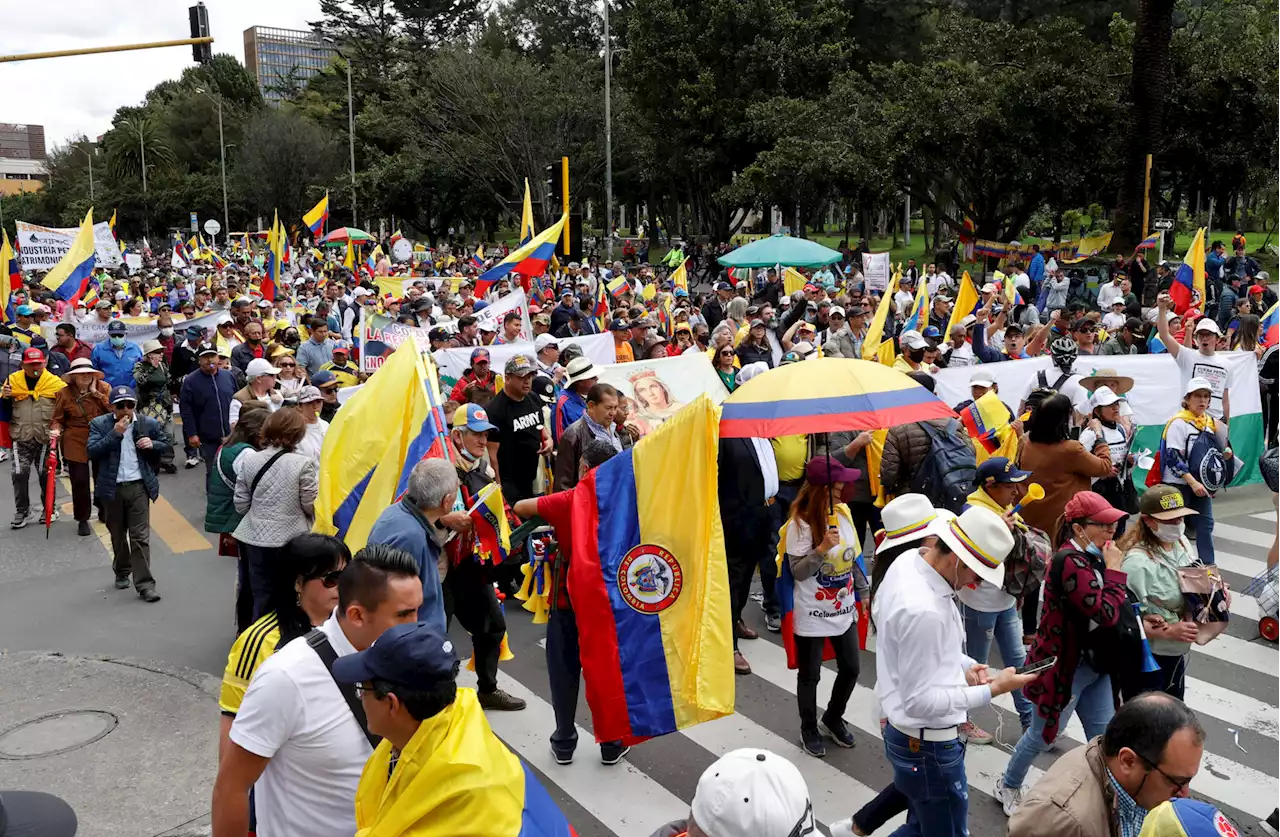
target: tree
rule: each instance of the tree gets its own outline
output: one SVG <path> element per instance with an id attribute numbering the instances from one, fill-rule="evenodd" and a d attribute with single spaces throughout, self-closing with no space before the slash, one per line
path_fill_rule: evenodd
<path id="1" fill-rule="evenodd" d="M 484 21 L 483 10 L 479 0 L 393 0 L 393 5 L 402 22 L 406 49 L 411 54 L 434 50 L 446 45 L 464 42 L 478 30 Z"/>
<path id="2" fill-rule="evenodd" d="M 342 169 L 342 155 L 340 145 L 332 134 L 299 115 L 289 111 L 266 109 L 246 124 L 242 145 L 238 152 L 231 175 L 247 207 L 263 217 L 277 209 L 286 224 L 294 223 L 314 202 L 315 190 L 334 183 Z"/>

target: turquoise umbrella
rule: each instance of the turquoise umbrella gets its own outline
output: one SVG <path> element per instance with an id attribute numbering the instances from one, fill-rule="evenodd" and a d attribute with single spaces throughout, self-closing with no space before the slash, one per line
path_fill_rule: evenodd
<path id="1" fill-rule="evenodd" d="M 769 237 L 756 240 L 719 258 L 717 262 L 726 267 L 738 267 L 749 268 L 782 266 L 812 268 L 820 267 L 840 261 L 842 257 L 841 253 L 810 240 L 796 238 L 786 235 L 776 234 Z"/>

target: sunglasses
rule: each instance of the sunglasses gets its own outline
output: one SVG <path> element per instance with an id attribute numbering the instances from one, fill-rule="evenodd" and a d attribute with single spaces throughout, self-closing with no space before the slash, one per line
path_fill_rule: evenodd
<path id="1" fill-rule="evenodd" d="M 125 402 L 118 402 L 112 405 L 116 411 L 123 410 L 134 409 L 136 405 L 136 402 L 127 401 Z"/>
<path id="2" fill-rule="evenodd" d="M 295 368 L 298 364 L 291 362 L 283 362 L 278 364 L 279 368 Z"/>
<path id="3" fill-rule="evenodd" d="M 359 699 L 368 694 L 376 699 L 381 700 L 384 696 L 377 691 L 374 687 L 366 685 L 362 683 L 358 683 L 354 685 L 355 696 Z"/>
<path id="4" fill-rule="evenodd" d="M 345 568 L 330 571 L 321 575 L 309 577 L 307 580 L 320 580 L 325 588 L 332 588 L 336 587 Z"/>
<path id="5" fill-rule="evenodd" d="M 732 357 L 735 353 L 731 350 L 724 350 L 720 352 L 719 351 L 719 355 L 723 357 Z"/>

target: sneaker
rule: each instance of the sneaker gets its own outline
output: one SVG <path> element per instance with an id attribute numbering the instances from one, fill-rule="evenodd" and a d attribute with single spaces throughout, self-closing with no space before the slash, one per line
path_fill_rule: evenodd
<path id="1" fill-rule="evenodd" d="M 190 469 L 194 468 L 199 465 L 201 461 L 198 456 L 189 456 L 185 462 L 185 468 Z"/>
<path id="2" fill-rule="evenodd" d="M 807 731 L 802 729 L 801 734 L 801 741 L 802 747 L 806 753 L 818 758 L 823 758 L 826 754 L 826 750 L 824 741 L 819 731 L 815 729 Z"/>
<path id="3" fill-rule="evenodd" d="M 88 520 L 83 520 L 77 522 L 77 536 L 88 536 L 92 535 L 92 528 Z"/>
<path id="4" fill-rule="evenodd" d="M 59 520 L 60 516 L 59 510 L 55 508 L 52 512 L 51 518 L 51 522 L 55 522 Z M 37 522 L 42 521 L 43 517 L 41 513 L 37 513 Z"/>
<path id="5" fill-rule="evenodd" d="M 1011 817 L 1020 805 L 1022 798 L 1022 789 L 1006 787 L 1003 781 L 1003 774 L 995 781 L 994 796 L 997 801 L 1001 803 L 1005 815 Z"/>
<path id="6" fill-rule="evenodd" d="M 767 629 L 771 632 L 778 633 L 781 629 L 781 617 L 778 615 L 765 613 L 765 624 Z"/>
<path id="7" fill-rule="evenodd" d="M 499 688 L 490 693 L 483 693 L 478 695 L 479 702 L 482 708 L 503 711 L 518 711 L 526 708 L 526 702 L 522 699 L 512 696 Z"/>
<path id="8" fill-rule="evenodd" d="M 856 740 L 843 719 L 839 718 L 828 719 L 824 717 L 819 720 L 819 729 L 831 737 L 839 747 L 852 748 L 856 746 Z"/>
<path id="9" fill-rule="evenodd" d="M 131 585 L 131 581 L 129 575 L 124 575 L 115 577 L 114 585 L 115 589 L 119 590 L 128 589 Z"/>
<path id="10" fill-rule="evenodd" d="M 751 667 L 740 651 L 734 651 L 734 666 L 735 674 L 742 675 L 747 675 L 751 674 Z"/>
<path id="11" fill-rule="evenodd" d="M 149 588 L 139 591 L 139 595 L 144 602 L 151 603 L 157 602 L 161 600 L 161 596 L 152 588 Z"/>
<path id="12" fill-rule="evenodd" d="M 607 766 L 615 765 L 625 757 L 629 752 L 631 748 L 629 745 L 624 746 L 616 743 L 606 743 L 601 745 L 601 763 Z"/>
<path id="13" fill-rule="evenodd" d="M 553 744 L 551 748 L 556 764 L 561 765 L 567 765 L 572 763 L 574 754 L 574 750 L 558 750 Z"/>
<path id="14" fill-rule="evenodd" d="M 991 743 L 993 739 L 992 735 L 971 722 L 967 721 L 959 726 L 959 731 L 960 737 L 964 738 L 967 743 L 974 745 L 987 745 Z"/>
<path id="15" fill-rule="evenodd" d="M 166 463 L 161 463 L 159 467 L 162 472 L 168 474 L 176 474 L 177 470 L 176 465 L 171 462 Z"/>
<path id="16" fill-rule="evenodd" d="M 7 461 L 10 457 L 9 449 L 5 448 L 0 448 L 0 462 Z"/>
<path id="17" fill-rule="evenodd" d="M 32 522 L 30 512 L 26 513 L 17 513 L 11 523 L 11 528 L 16 530 L 23 528 L 30 522 Z"/>

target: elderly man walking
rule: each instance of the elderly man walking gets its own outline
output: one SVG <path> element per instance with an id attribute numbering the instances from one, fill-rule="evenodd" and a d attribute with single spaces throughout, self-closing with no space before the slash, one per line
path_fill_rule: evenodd
<path id="1" fill-rule="evenodd" d="M 12 476 L 16 508 L 11 527 L 16 530 L 40 519 L 41 511 L 30 507 L 29 483 L 32 470 L 36 473 L 43 509 L 52 499 L 47 496 L 47 458 L 55 402 L 58 392 L 66 386 L 65 382 L 47 370 L 45 354 L 40 348 L 26 348 L 22 355 L 22 368 L 12 374 L 5 380 L 0 396 L 11 405 L 10 431 L 14 457 Z M 53 520 L 58 516 L 56 507 L 53 511 Z"/>

